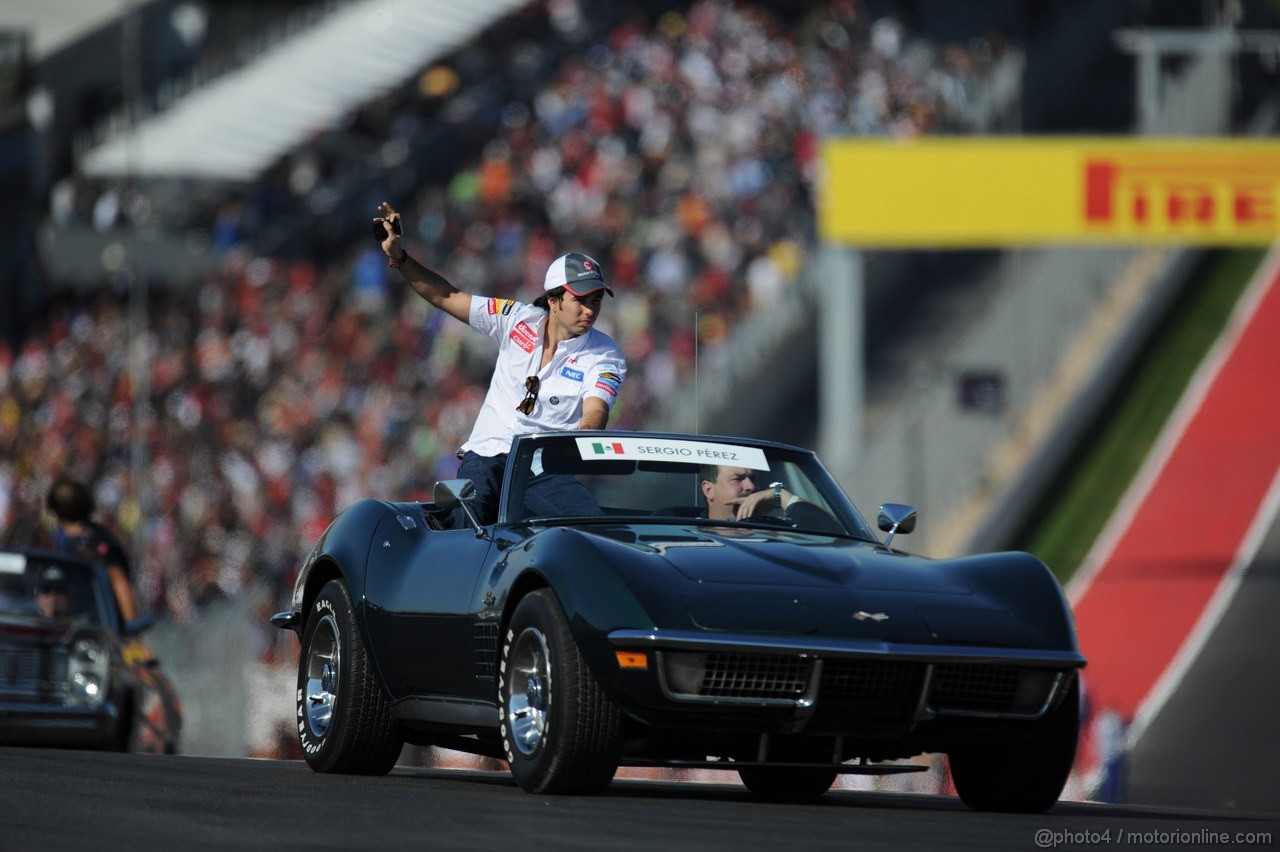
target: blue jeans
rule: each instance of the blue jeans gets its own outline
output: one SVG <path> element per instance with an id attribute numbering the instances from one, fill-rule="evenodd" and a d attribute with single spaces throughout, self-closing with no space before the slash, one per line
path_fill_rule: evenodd
<path id="1" fill-rule="evenodd" d="M 524 494 L 524 515 L 531 517 L 556 516 L 585 517 L 600 516 L 604 514 L 588 490 L 574 476 L 567 474 L 540 474 L 529 481 Z"/>
<path id="2" fill-rule="evenodd" d="M 508 454 L 504 453 L 491 457 L 487 457 L 468 451 L 464 455 L 457 472 L 458 478 L 471 480 L 475 487 L 476 497 L 471 507 L 481 525 L 488 525 L 497 521 L 503 475 L 505 468 Z M 465 513 L 460 508 L 453 513 L 453 528 L 458 529 L 469 527 Z"/>
<path id="3" fill-rule="evenodd" d="M 522 506 L 513 506 L 509 508 L 516 518 L 552 516 L 586 517 L 604 515 L 602 511 L 587 489 L 571 475 L 542 473 L 530 478 L 525 486 Z M 496 523 L 498 513 L 504 472 L 507 460 L 507 453 L 486 457 L 467 451 L 457 471 L 458 478 L 471 479 L 477 495 L 471 507 L 481 525 Z M 454 529 L 466 528 L 469 524 L 460 508 L 453 513 L 452 524 Z"/>

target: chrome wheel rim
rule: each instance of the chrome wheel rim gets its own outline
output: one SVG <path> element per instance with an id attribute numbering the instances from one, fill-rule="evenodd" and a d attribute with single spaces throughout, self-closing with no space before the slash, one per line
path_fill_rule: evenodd
<path id="1" fill-rule="evenodd" d="M 551 704 L 551 666 L 546 640 L 541 631 L 531 627 L 525 629 L 515 641 L 508 662 L 510 677 L 506 711 L 508 724 L 513 744 L 523 756 L 531 756 L 540 748 L 549 729 Z"/>
<path id="2" fill-rule="evenodd" d="M 306 679 L 303 700 L 306 721 L 313 735 L 323 738 L 329 727 L 340 684 L 340 655 L 339 630 L 332 615 L 327 614 L 322 617 L 313 634 L 307 653 Z"/>

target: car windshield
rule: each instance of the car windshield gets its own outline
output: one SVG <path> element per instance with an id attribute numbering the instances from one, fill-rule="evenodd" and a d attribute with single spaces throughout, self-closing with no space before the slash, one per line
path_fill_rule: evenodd
<path id="1" fill-rule="evenodd" d="M 666 522 L 674 518 L 689 523 L 774 527 L 876 540 L 868 525 L 811 453 L 764 444 L 758 445 L 723 438 L 615 433 L 601 434 L 565 433 L 522 437 L 515 442 L 508 472 L 504 512 L 507 523 L 557 519 L 619 519 Z M 708 509 L 708 494 L 723 507 L 761 490 L 770 493 L 753 516 L 740 522 Z M 776 505 L 773 483 L 781 483 L 784 491 L 785 512 Z"/>
<path id="2" fill-rule="evenodd" d="M 91 567 L 83 563 L 23 553 L 0 552 L 0 615 L 34 617 L 48 620 L 85 622 L 95 625 L 102 624 L 101 603 Z"/>

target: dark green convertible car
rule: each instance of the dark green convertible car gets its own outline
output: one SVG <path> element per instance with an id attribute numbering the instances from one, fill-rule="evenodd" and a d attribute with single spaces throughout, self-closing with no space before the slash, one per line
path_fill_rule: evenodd
<path id="1" fill-rule="evenodd" d="M 946 753 L 957 792 L 971 808 L 1039 812 L 1057 801 L 1074 761 L 1079 723 L 1079 670 L 1084 664 L 1063 590 L 1042 562 L 1017 551 L 937 561 L 907 554 L 892 540 L 916 525 L 911 507 L 887 503 L 879 511 L 880 540 L 811 451 L 775 443 L 698 435 L 627 432 L 572 432 L 520 436 L 509 453 L 497 523 L 478 523 L 468 480 L 438 481 L 431 502 L 358 501 L 337 517 L 304 561 L 289 608 L 271 621 L 298 634 L 302 644 L 295 702 L 305 760 L 317 771 L 380 774 L 392 769 L 405 741 L 505 759 L 520 787 L 537 793 L 591 793 L 606 788 L 619 766 L 697 767 L 735 770 L 749 790 L 764 796 L 820 796 L 841 773 L 886 774 L 925 769 L 902 761 L 927 753 Z"/>

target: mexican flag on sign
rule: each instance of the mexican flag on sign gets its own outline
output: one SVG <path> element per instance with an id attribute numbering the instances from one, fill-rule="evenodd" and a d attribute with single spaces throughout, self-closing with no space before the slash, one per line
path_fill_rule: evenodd
<path id="1" fill-rule="evenodd" d="M 596 442 L 592 444 L 594 453 L 598 455 L 617 454 L 623 454 L 624 450 L 623 445 L 617 442 L 607 443 Z"/>

